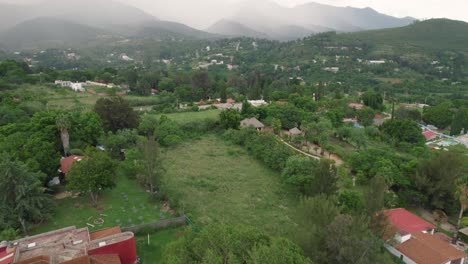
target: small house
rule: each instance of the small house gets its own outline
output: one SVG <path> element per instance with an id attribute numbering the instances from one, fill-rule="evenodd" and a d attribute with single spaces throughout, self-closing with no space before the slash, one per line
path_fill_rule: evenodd
<path id="1" fill-rule="evenodd" d="M 352 102 L 348 104 L 349 107 L 356 110 L 360 110 L 364 108 L 364 105 L 359 103 Z"/>
<path id="2" fill-rule="evenodd" d="M 438 234 L 434 234 L 436 227 L 430 223 L 403 208 L 396 208 L 383 211 L 383 215 L 387 218 L 388 224 L 385 229 L 384 238 L 386 242 L 385 246 L 389 252 L 400 259 L 402 263 L 413 264 L 463 264 L 467 255 Z"/>
<path id="3" fill-rule="evenodd" d="M 73 164 L 73 163 L 81 161 L 83 158 L 84 157 L 80 156 L 73 155 L 65 158 L 62 158 L 60 162 L 61 166 L 59 171 L 65 176 L 69 171 L 71 168 Z"/>
<path id="4" fill-rule="evenodd" d="M 264 127 L 264 123 L 263 125 L 258 119 L 254 118 L 249 118 L 241 121 L 241 125 L 240 123 L 241 128 L 247 128 L 252 127 L 256 129 L 258 131 L 262 131 Z"/>
<path id="5" fill-rule="evenodd" d="M 302 136 L 303 134 L 303 132 L 299 129 L 297 127 L 293 127 L 295 128 L 290 129 L 288 133 L 289 133 L 290 137 Z"/>
<path id="6" fill-rule="evenodd" d="M 427 131 L 423 131 L 422 134 L 425 137 L 426 141 L 429 141 L 437 138 L 437 134 L 435 132 L 428 130 Z"/>

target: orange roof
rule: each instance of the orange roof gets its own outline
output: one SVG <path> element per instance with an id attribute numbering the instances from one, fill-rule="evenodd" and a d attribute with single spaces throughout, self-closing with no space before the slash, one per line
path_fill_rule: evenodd
<path id="1" fill-rule="evenodd" d="M 65 174 L 67 174 L 69 171 L 72 165 L 75 161 L 82 161 L 80 160 L 84 157 L 78 156 L 73 155 L 71 156 L 70 156 L 61 160 L 61 172 Z"/>
<path id="2" fill-rule="evenodd" d="M 395 248 L 412 260 L 417 263 L 432 264 L 441 264 L 446 263 L 453 260 L 457 260 L 463 258 L 467 256 L 464 252 L 457 249 L 453 246 L 446 242 L 432 235 L 420 232 L 418 233 L 413 233 L 410 239 L 403 243 L 395 246 Z"/>
<path id="3" fill-rule="evenodd" d="M 109 228 L 100 230 L 90 233 L 90 239 L 91 241 L 107 237 L 117 234 L 121 233 L 121 231 L 120 227 L 113 227 Z"/>

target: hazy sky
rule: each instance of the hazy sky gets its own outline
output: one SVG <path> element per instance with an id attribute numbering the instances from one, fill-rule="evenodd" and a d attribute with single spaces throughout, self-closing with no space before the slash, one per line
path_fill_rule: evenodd
<path id="1" fill-rule="evenodd" d="M 411 16 L 419 19 L 447 17 L 448 18 L 468 21 L 468 0 L 272 0 L 282 5 L 291 7 L 300 4 L 306 3 L 311 1 L 338 6 L 370 7 L 380 12 L 398 17 Z M 251 4 L 257 2 L 266 0 L 113 0 L 122 2 L 139 7 L 161 19 L 168 20 L 173 20 L 189 24 L 198 28 L 203 28 L 223 17 L 229 16 L 233 11 L 233 7 L 228 3 L 245 2 Z M 39 2 L 48 0 L 0 0 L 0 2 L 18 3 Z"/>
<path id="2" fill-rule="evenodd" d="M 370 7 L 382 13 L 400 17 L 411 16 L 419 19 L 447 17 L 448 18 L 468 21 L 468 0 L 312 0 L 314 2 L 339 6 Z M 154 14 L 163 19 L 174 19 L 176 15 L 178 20 L 182 22 L 191 24 L 199 28 L 206 26 L 205 23 L 196 24 L 195 13 L 206 17 L 218 12 L 219 16 L 230 11 L 227 3 L 244 2 L 251 3 L 264 0 L 119 0 L 119 1 L 145 8 L 147 12 Z M 310 0 L 272 0 L 282 5 L 291 7 L 299 4 L 303 4 L 312 1 Z M 183 13 L 182 18 L 179 17 L 180 13 Z"/>

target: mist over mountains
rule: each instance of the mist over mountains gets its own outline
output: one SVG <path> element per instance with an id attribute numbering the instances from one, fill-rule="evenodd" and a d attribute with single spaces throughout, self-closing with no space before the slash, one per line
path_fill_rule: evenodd
<path id="1" fill-rule="evenodd" d="M 362 9 L 347 7 L 337 7 L 314 3 L 310 3 L 290 8 L 279 5 L 269 0 L 235 3 L 225 3 L 225 8 L 219 12 L 212 12 L 213 16 L 205 16 L 200 18 L 207 21 L 214 20 L 214 23 L 203 31 L 191 27 L 175 21 L 171 22 L 158 19 L 158 12 L 164 12 L 157 9 L 144 10 L 113 0 L 19 0 L 15 4 L 5 3 L 0 0 L 0 44 L 8 46 L 16 46 L 39 41 L 55 43 L 86 42 L 96 39 L 112 36 L 116 38 L 209 38 L 229 36 L 243 36 L 281 40 L 292 40 L 327 31 L 350 32 L 363 30 L 399 27 L 410 24 L 414 19 L 410 18 L 397 18 L 379 13 L 369 8 Z"/>

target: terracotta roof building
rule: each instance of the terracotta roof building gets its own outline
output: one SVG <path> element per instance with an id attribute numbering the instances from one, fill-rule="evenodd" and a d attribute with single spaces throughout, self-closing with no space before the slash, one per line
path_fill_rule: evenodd
<path id="1" fill-rule="evenodd" d="M 403 208 L 384 210 L 383 212 L 388 222 L 384 238 L 388 242 L 384 245 L 392 254 L 401 259 L 404 263 L 411 264 L 463 264 L 466 256 L 463 251 L 459 250 L 448 242 L 434 235 L 435 226 Z"/>
<path id="2" fill-rule="evenodd" d="M 0 247 L 0 264 L 81 264 L 135 264 L 137 260 L 136 247 L 133 233 L 129 232 L 121 232 L 119 227 L 110 228 L 90 233 L 87 228 L 69 227 L 13 241 Z"/>
<path id="3" fill-rule="evenodd" d="M 61 172 L 65 175 L 68 173 L 71 167 L 74 162 L 78 162 L 82 160 L 83 158 L 84 157 L 74 155 L 64 158 L 60 161 L 61 165 L 60 172 Z"/>
<path id="4" fill-rule="evenodd" d="M 416 232 L 426 232 L 433 233 L 436 227 L 432 224 L 426 221 L 414 214 L 410 212 L 403 208 L 398 208 L 394 209 L 385 210 L 384 214 L 387 218 L 391 226 L 395 227 L 398 234 L 402 236 L 410 234 Z"/>
<path id="5" fill-rule="evenodd" d="M 464 259 L 467 255 L 450 244 L 430 234 L 420 232 L 418 233 L 414 233 L 411 238 L 403 243 L 396 245 L 395 248 L 405 256 L 415 263 L 428 264 L 461 264 L 465 263 Z"/>
<path id="6" fill-rule="evenodd" d="M 428 131 L 421 132 L 423 133 L 421 134 L 425 137 L 426 141 L 427 141 L 437 138 L 437 134 L 434 132 L 428 130 Z"/>

